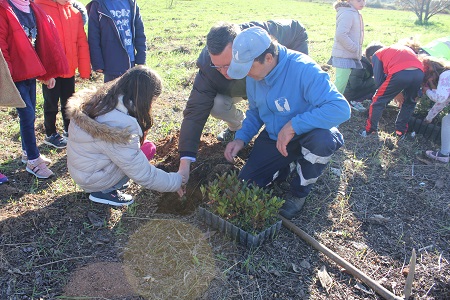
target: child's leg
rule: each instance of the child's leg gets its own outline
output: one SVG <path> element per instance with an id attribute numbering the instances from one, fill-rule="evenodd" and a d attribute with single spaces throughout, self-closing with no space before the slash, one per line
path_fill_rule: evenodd
<path id="1" fill-rule="evenodd" d="M 367 120 L 365 129 L 367 133 L 370 133 L 378 130 L 378 123 L 380 119 L 385 108 L 392 99 L 405 88 L 405 84 L 402 76 L 398 76 L 399 72 L 388 76 L 378 89 L 372 99 L 372 102 L 369 108 L 369 115 Z"/>
<path id="2" fill-rule="evenodd" d="M 336 68 L 336 76 L 335 85 L 337 88 L 339 92 L 343 94 L 347 85 L 350 74 L 352 69 L 342 68 Z"/>
<path id="3" fill-rule="evenodd" d="M 61 89 L 60 96 L 61 108 L 62 120 L 63 118 L 64 131 L 68 131 L 70 120 L 66 115 L 66 109 L 67 101 L 75 92 L 75 78 L 74 76 L 70 78 L 60 78 L 61 80 L 61 86 L 60 84 Z"/>
<path id="4" fill-rule="evenodd" d="M 59 112 L 58 105 L 59 99 L 61 91 L 61 78 L 55 78 L 56 83 L 54 88 L 48 89 L 46 85 L 42 83 L 42 88 L 44 100 L 44 106 L 43 104 L 44 112 L 44 124 L 46 136 L 49 137 L 57 132 L 56 127 L 56 121 L 58 110 Z"/>
<path id="5" fill-rule="evenodd" d="M 424 75 L 422 71 L 418 69 L 414 70 L 401 71 L 401 76 L 408 78 L 409 84 L 404 90 L 403 94 L 404 96 L 404 100 L 397 117 L 395 125 L 395 129 L 403 134 L 407 133 L 408 126 L 408 122 L 412 115 L 414 111 L 416 104 L 415 99 L 421 86 L 423 79 Z"/>
<path id="6" fill-rule="evenodd" d="M 449 114 L 442 118 L 441 138 L 441 153 L 445 155 L 449 155 L 450 151 L 450 114 Z"/>
<path id="7" fill-rule="evenodd" d="M 18 90 L 20 94 L 26 105 L 26 108 L 17 108 L 20 120 L 20 131 L 22 142 L 23 147 L 27 154 L 29 160 L 32 160 L 38 158 L 40 154 L 36 144 L 35 127 L 35 118 L 36 96 L 36 79 L 29 79 L 31 80 L 26 80 L 15 83 Z"/>

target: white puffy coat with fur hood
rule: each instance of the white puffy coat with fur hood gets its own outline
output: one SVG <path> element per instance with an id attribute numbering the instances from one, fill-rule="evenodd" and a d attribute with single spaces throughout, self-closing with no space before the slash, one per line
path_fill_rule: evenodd
<path id="1" fill-rule="evenodd" d="M 364 35 L 364 26 L 361 14 L 347 2 L 336 2 L 334 6 L 337 12 L 336 19 L 336 29 L 332 51 L 332 57 L 345 58 L 360 60 L 362 55 L 362 46 Z"/>
<path id="2" fill-rule="evenodd" d="M 68 133 L 69 137 L 67 147 L 67 164 L 69 172 L 74 181 L 86 192 L 97 192 L 108 189 L 119 182 L 126 175 L 135 182 L 146 188 L 162 192 L 175 192 L 181 187 L 182 177 L 176 173 L 168 173 L 155 167 L 149 163 L 145 155 L 140 149 L 140 138 L 143 134 L 137 120 L 127 114 L 127 110 L 120 100 L 117 107 L 112 111 L 93 119 L 84 113 L 80 107 L 83 98 L 87 96 L 80 92 L 69 100 L 68 107 L 68 115 L 71 120 Z"/>

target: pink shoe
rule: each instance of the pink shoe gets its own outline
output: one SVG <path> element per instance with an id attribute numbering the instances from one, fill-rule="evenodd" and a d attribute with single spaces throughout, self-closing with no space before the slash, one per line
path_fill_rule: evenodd
<path id="1" fill-rule="evenodd" d="M 42 179 L 46 179 L 50 177 L 55 174 L 47 167 L 47 166 L 43 159 L 39 156 L 33 163 L 29 160 L 27 163 L 26 167 L 26 171 L 36 176 L 37 178 Z"/>
<path id="2" fill-rule="evenodd" d="M 147 140 L 145 140 L 140 148 L 141 148 L 142 151 L 146 156 L 149 161 L 153 158 L 156 152 L 156 148 L 155 144 Z"/>
<path id="3" fill-rule="evenodd" d="M 442 154 L 440 151 L 437 151 L 427 150 L 425 153 L 427 157 L 428 157 L 434 160 L 444 163 L 449 163 L 449 157 L 448 153 L 447 155 Z"/>
<path id="4" fill-rule="evenodd" d="M 1 184 L 5 183 L 9 181 L 7 177 L 8 176 L 3 175 L 5 174 L 0 173 L 0 184 Z"/>

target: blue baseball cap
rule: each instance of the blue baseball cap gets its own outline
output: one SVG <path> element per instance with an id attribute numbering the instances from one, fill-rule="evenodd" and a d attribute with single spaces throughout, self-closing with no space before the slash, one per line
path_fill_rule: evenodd
<path id="1" fill-rule="evenodd" d="M 265 50 L 269 48 L 271 41 L 269 34 L 261 27 L 254 26 L 246 29 L 239 33 L 233 41 L 232 50 L 232 60 L 227 72 L 228 76 L 234 79 L 242 79 L 249 73 L 255 58 L 262 54 Z"/>

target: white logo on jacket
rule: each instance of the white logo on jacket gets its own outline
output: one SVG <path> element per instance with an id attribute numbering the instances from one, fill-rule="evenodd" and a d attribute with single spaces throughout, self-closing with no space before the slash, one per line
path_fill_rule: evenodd
<path id="1" fill-rule="evenodd" d="M 288 112 L 290 111 L 290 107 L 287 98 L 283 97 L 281 97 L 275 100 L 275 105 L 276 107 L 279 112 Z"/>

